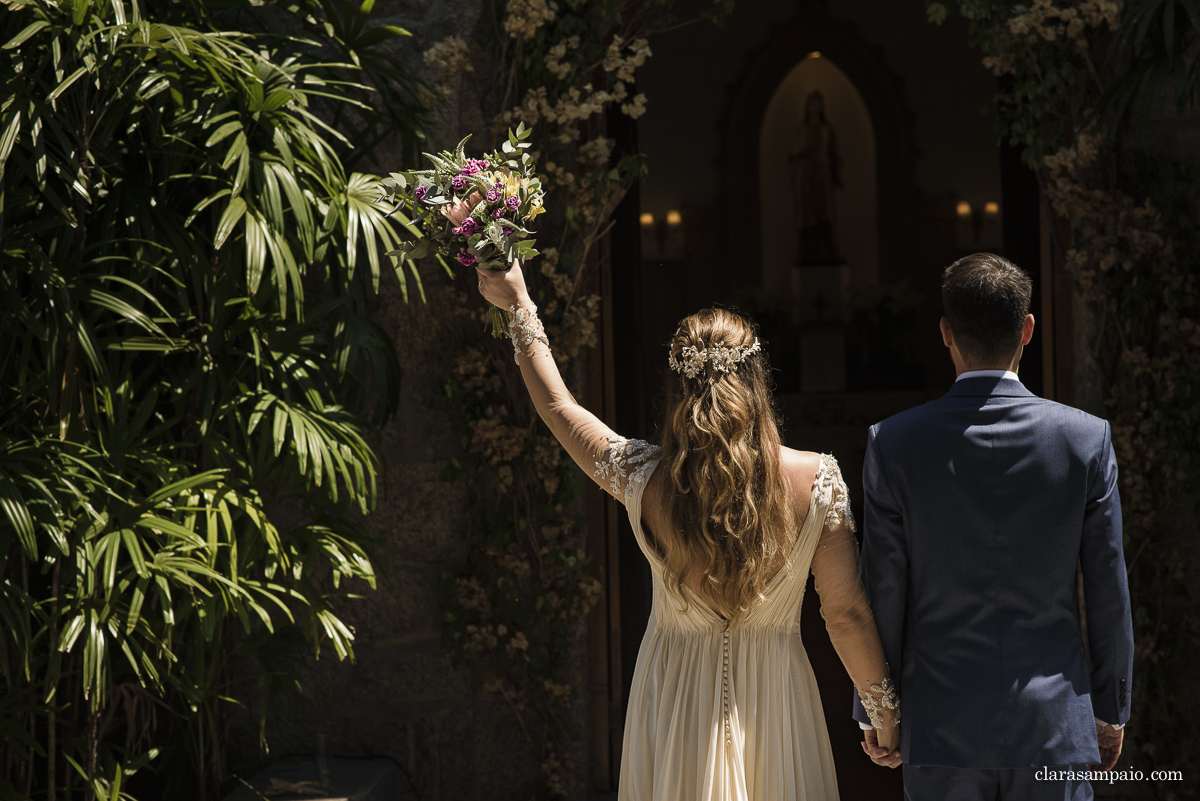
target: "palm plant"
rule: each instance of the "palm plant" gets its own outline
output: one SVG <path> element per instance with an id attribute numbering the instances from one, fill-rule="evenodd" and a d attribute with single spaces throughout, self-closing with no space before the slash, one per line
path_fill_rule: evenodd
<path id="1" fill-rule="evenodd" d="M 314 111 L 355 101 L 344 88 L 356 66 L 315 58 L 323 43 L 294 36 L 255 36 L 213 28 L 201 4 L 172 6 L 170 24 L 147 17 L 135 0 L 4 0 L 0 28 L 0 480 L 0 796 L 128 798 L 127 776 L 152 761 L 173 764 L 190 797 L 211 798 L 223 773 L 223 744 L 230 698 L 240 691 L 230 660 L 262 655 L 254 683 L 296 684 L 295 670 L 267 657 L 298 637 L 346 658 L 354 639 L 335 607 L 353 588 L 375 583 L 361 516 L 374 505 L 378 464 L 367 441 L 368 394 L 386 399 L 373 419 L 390 414 L 399 376 L 388 336 L 365 315 L 364 303 L 378 286 L 380 248 L 393 249 L 402 231 L 374 206 L 374 177 L 345 171 L 346 138 Z M 416 134 L 419 112 L 410 100 L 404 108 Z M 388 38 L 376 31 L 361 50 Z"/>

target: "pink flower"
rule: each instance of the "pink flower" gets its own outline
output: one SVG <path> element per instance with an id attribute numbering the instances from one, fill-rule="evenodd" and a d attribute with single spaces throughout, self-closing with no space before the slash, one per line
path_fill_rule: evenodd
<path id="1" fill-rule="evenodd" d="M 464 266 L 472 266 L 477 260 L 476 256 L 464 250 L 459 252 L 456 256 L 457 260 Z"/>
<path id="2" fill-rule="evenodd" d="M 520 205 L 520 199 L 515 195 L 506 198 L 505 203 L 508 209 L 515 211 Z"/>
<path id="3" fill-rule="evenodd" d="M 482 199 L 480 193 L 476 192 L 465 200 L 457 200 L 452 203 L 442 207 L 441 213 L 449 220 L 454 227 L 460 227 L 469 216 L 472 210 Z"/>

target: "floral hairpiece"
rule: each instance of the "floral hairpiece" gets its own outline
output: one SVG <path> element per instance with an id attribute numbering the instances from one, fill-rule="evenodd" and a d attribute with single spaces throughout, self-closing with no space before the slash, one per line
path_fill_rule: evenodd
<path id="1" fill-rule="evenodd" d="M 682 374 L 689 378 L 695 378 L 707 362 L 713 366 L 713 376 L 717 372 L 725 373 L 737 371 L 737 365 L 753 354 L 761 350 L 759 340 L 756 338 L 751 346 L 736 346 L 732 347 L 716 346 L 704 349 L 698 349 L 692 346 L 681 347 L 681 355 L 678 360 L 672 352 L 669 357 L 669 365 L 673 370 Z"/>

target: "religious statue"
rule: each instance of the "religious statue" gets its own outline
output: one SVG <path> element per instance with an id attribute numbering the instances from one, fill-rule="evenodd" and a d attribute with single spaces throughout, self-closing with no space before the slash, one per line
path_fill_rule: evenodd
<path id="1" fill-rule="evenodd" d="M 793 196 L 793 227 L 798 231 L 798 265 L 843 264 L 835 245 L 836 223 L 835 190 L 840 188 L 840 163 L 834 130 L 825 117 L 824 100 L 820 91 L 812 91 L 805 100 L 803 120 L 793 139 L 789 152 L 790 173 Z"/>

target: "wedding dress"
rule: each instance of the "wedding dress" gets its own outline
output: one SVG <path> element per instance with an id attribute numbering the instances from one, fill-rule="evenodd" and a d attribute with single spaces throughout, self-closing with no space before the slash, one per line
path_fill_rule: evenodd
<path id="1" fill-rule="evenodd" d="M 625 731 L 618 798 L 622 801 L 822 801 L 838 798 L 834 764 L 816 681 L 800 637 L 800 610 L 811 565 L 833 642 L 858 688 L 890 686 L 870 611 L 858 580 L 857 549 L 844 481 L 833 456 L 822 456 L 808 512 L 792 546 L 790 564 L 779 570 L 766 587 L 763 601 L 732 627 L 686 587 L 687 607 L 667 590 L 660 557 L 642 527 L 642 493 L 658 465 L 657 449 L 640 440 L 612 439 L 604 460 L 597 464 L 596 476 L 610 479 L 616 497 L 623 498 L 638 544 L 653 568 L 653 606 L 632 678 Z M 866 696 L 883 701 L 886 693 Z"/>

